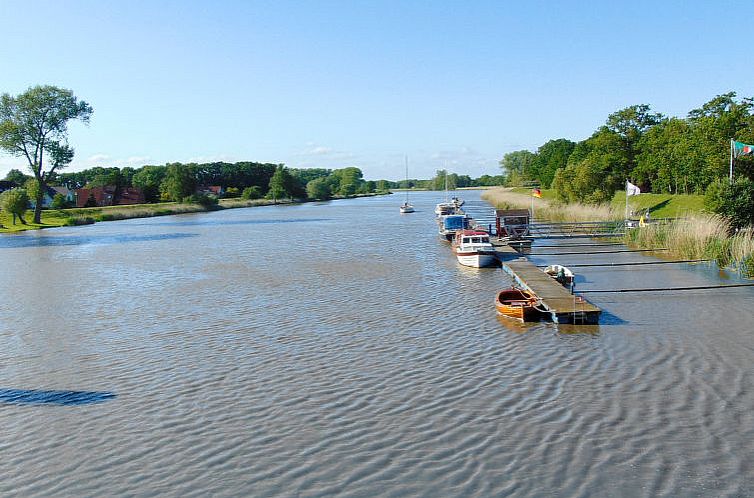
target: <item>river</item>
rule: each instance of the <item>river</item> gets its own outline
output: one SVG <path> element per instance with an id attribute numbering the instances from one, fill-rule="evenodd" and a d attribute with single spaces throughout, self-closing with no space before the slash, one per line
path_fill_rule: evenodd
<path id="1" fill-rule="evenodd" d="M 399 215 L 400 195 L 120 221 L 0 237 L 0 494 L 31 496 L 129 495 L 202 496 L 754 496 L 754 314 L 751 288 L 661 293 L 592 294 L 587 297 L 605 311 L 598 326 L 517 325 L 495 315 L 494 293 L 511 282 L 502 270 L 461 268 L 437 234 L 432 210 L 442 193 L 412 193 L 415 214 Z M 739 280 L 711 265 L 681 265 L 578 269 L 577 290 L 710 285 Z M 640 252 L 533 258 L 537 264 L 653 260 Z M 472 210 L 481 208 L 478 191 L 463 192 Z"/>

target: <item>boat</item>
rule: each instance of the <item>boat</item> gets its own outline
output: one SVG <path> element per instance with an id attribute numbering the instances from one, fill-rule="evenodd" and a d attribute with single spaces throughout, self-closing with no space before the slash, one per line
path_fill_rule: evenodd
<path id="1" fill-rule="evenodd" d="M 489 235 L 486 231 L 476 230 L 462 230 L 456 232 L 453 244 L 453 250 L 460 264 L 477 268 L 485 267 L 494 265 L 497 261 L 497 253 L 490 241 Z"/>
<path id="2" fill-rule="evenodd" d="M 528 291 L 514 287 L 499 291 L 495 300 L 496 311 L 500 314 L 523 321 L 535 321 L 539 316 L 539 312 L 536 307 L 539 301 L 535 295 Z"/>
<path id="3" fill-rule="evenodd" d="M 456 213 L 457 209 L 456 204 L 449 202 L 442 202 L 437 204 L 434 212 L 438 217 L 452 215 Z"/>
<path id="4" fill-rule="evenodd" d="M 408 173 L 408 161 L 406 155 L 405 159 L 406 177 L 406 184 L 405 186 L 406 190 L 406 194 L 404 203 L 400 207 L 400 213 L 404 214 L 405 213 L 411 213 L 415 212 L 414 208 L 409 202 L 409 193 L 408 188 L 409 190 Z"/>
<path id="5" fill-rule="evenodd" d="M 453 240 L 457 232 L 470 228 L 471 224 L 471 217 L 465 214 L 454 214 L 440 217 L 438 221 L 439 228 L 438 233 L 449 241 Z"/>
<path id="6" fill-rule="evenodd" d="M 572 271 L 568 268 L 564 266 L 555 264 L 554 265 L 550 265 L 544 268 L 544 272 L 565 287 L 571 287 L 574 281 L 574 275 Z"/>

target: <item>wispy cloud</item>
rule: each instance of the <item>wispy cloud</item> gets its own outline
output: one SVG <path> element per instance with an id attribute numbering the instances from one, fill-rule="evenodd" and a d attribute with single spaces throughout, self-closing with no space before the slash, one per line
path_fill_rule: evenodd
<path id="1" fill-rule="evenodd" d="M 86 161 L 88 163 L 95 163 L 110 162 L 111 158 L 109 155 L 100 153 L 101 154 L 95 154 L 87 158 Z"/>

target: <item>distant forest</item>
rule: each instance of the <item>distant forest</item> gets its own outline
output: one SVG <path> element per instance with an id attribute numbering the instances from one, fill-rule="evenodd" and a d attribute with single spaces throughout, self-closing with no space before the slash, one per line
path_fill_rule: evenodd
<path id="1" fill-rule="evenodd" d="M 626 180 L 640 186 L 643 192 L 683 194 L 702 194 L 728 178 L 731 139 L 749 144 L 754 144 L 754 101 L 750 98 L 737 99 L 734 91 L 716 97 L 696 109 L 690 110 L 685 118 L 669 117 L 653 112 L 647 104 L 630 106 L 609 115 L 604 125 L 600 126 L 588 139 L 578 142 L 563 139 L 549 140 L 535 151 L 521 150 L 506 154 L 501 162 L 507 186 L 538 184 L 543 187 L 555 189 L 560 201 L 598 203 L 610 200 L 615 192 L 624 188 Z M 754 179 L 754 159 L 742 156 L 737 158 L 735 164 L 735 178 L 746 183 Z"/>

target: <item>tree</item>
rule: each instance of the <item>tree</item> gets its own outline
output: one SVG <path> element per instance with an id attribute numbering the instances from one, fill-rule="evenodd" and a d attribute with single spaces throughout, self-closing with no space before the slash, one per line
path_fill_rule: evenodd
<path id="1" fill-rule="evenodd" d="M 281 198 L 287 194 L 286 186 L 289 182 L 288 177 L 290 176 L 284 165 L 279 165 L 269 182 L 269 186 L 268 197 L 272 198 L 275 203 Z"/>
<path id="2" fill-rule="evenodd" d="M 179 202 L 195 193 L 197 184 L 196 177 L 192 165 L 186 165 L 178 163 L 167 164 L 165 177 L 160 187 L 161 191 L 174 201 Z"/>
<path id="3" fill-rule="evenodd" d="M 722 179 L 709 185 L 705 198 L 705 207 L 727 218 L 734 230 L 754 225 L 754 181 L 747 178 L 739 178 L 732 184 Z"/>
<path id="4" fill-rule="evenodd" d="M 31 177 L 22 173 L 19 169 L 11 169 L 3 180 L 13 182 L 20 186 L 25 184 Z"/>
<path id="5" fill-rule="evenodd" d="M 316 178 L 307 183 L 306 189 L 307 191 L 307 196 L 312 199 L 316 199 L 321 200 L 329 199 L 332 194 L 330 186 L 325 178 L 319 177 L 321 178 Z"/>
<path id="6" fill-rule="evenodd" d="M 566 139 L 549 140 L 538 149 L 532 165 L 532 169 L 541 186 L 545 188 L 550 188 L 556 171 L 566 166 L 569 158 L 576 145 L 574 142 Z"/>
<path id="7" fill-rule="evenodd" d="M 500 163 L 502 169 L 507 178 L 508 185 L 520 185 L 524 182 L 534 180 L 532 169 L 536 155 L 528 150 L 522 150 L 506 153 Z"/>
<path id="8" fill-rule="evenodd" d="M 55 173 L 55 169 L 62 169 L 72 161 L 74 152 L 67 142 L 68 121 L 77 120 L 88 123 L 93 110 L 89 104 L 76 98 L 71 91 L 53 86 L 34 86 L 16 97 L 6 93 L 0 97 L 0 148 L 15 156 L 25 157 L 32 172 L 40 185 L 40 190 L 37 194 L 34 216 L 34 223 L 40 223 L 42 202 L 41 195 L 46 189 L 48 178 Z"/>
<path id="9" fill-rule="evenodd" d="M 166 167 L 162 166 L 156 166 L 146 165 L 135 172 L 132 178 L 132 185 L 142 190 L 146 202 L 153 203 L 159 201 L 160 186 L 166 175 Z"/>
<path id="10" fill-rule="evenodd" d="M 16 217 L 18 217 L 22 224 L 26 225 L 24 214 L 28 207 L 29 199 L 28 195 L 25 189 L 21 188 L 13 188 L 0 194 L 0 209 L 4 210 L 12 214 L 13 218 L 13 225 L 16 225 Z"/>

